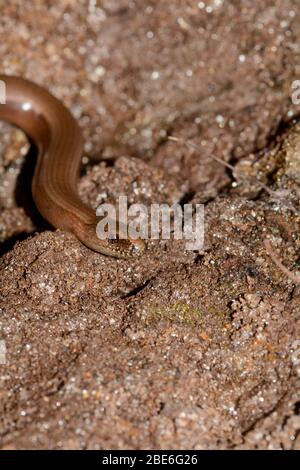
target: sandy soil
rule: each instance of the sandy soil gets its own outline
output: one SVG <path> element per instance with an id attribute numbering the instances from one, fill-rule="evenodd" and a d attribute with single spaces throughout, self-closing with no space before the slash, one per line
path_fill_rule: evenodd
<path id="1" fill-rule="evenodd" d="M 51 229 L 38 215 L 29 193 L 33 168 L 33 153 L 24 133 L 0 122 L 0 249 L 0 341 L 6 345 L 6 363 L 0 366 L 0 448 L 141 449 L 224 449 L 300 449 L 300 292 L 299 288 L 300 206 L 300 125 L 296 119 L 300 109 L 291 102 L 291 82 L 300 77 L 299 56 L 300 49 L 299 2 L 295 0 L 221 0 L 187 1 L 63 0 L 54 2 L 13 0 L 1 3 L 0 34 L 1 72 L 25 76 L 47 87 L 70 108 L 81 124 L 85 140 L 82 175 L 79 188 L 82 199 L 96 208 L 100 201 L 113 203 L 120 194 L 126 194 L 130 203 L 184 202 L 205 203 L 205 245 L 202 252 L 186 251 L 183 241 L 149 241 L 145 255 L 134 261 L 115 260 L 90 251 L 71 234 Z M 277 265 L 266 248 L 264 240 L 270 240 L 273 252 L 297 279 L 293 279 Z M 170 134 L 198 144 L 199 151 L 167 139 Z M 212 155 L 235 166 L 233 173 L 212 159 Z"/>

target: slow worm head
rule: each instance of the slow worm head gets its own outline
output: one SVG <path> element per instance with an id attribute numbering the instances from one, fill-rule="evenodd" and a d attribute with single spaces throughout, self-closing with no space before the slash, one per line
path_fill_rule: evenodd
<path id="1" fill-rule="evenodd" d="M 108 235 L 106 239 L 97 238 L 96 227 L 99 219 L 91 208 L 84 204 L 78 196 L 77 187 L 82 151 L 82 140 L 80 128 L 68 109 L 62 103 L 43 88 L 25 79 L 12 76 L 0 75 L 0 79 L 5 83 L 6 93 L 6 104 L 0 104 L 0 119 L 5 120 L 22 129 L 33 141 L 36 145 L 38 150 L 38 157 L 32 184 L 33 198 L 38 209 L 45 219 L 49 221 L 54 227 L 64 229 L 75 234 L 81 242 L 93 250 L 106 255 L 123 258 L 138 256 L 144 251 L 144 244 L 142 240 L 122 239 Z"/>

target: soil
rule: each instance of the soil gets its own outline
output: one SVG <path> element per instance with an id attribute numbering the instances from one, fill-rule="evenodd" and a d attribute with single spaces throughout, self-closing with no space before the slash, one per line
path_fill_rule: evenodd
<path id="1" fill-rule="evenodd" d="M 221 0 L 156 2 L 151 0 L 53 1 L 13 1 L 1 4 L 0 37 L 1 73 L 21 75 L 40 83 L 61 99 L 72 111 L 82 127 L 85 143 L 79 191 L 83 200 L 95 208 L 100 202 L 114 202 L 120 194 L 127 194 L 129 203 L 205 203 L 205 242 L 202 252 L 187 251 L 183 241 L 165 240 L 148 241 L 146 253 L 139 259 L 119 260 L 93 253 L 71 234 L 51 228 L 38 214 L 29 193 L 35 154 L 22 131 L 0 122 L 0 250 L 0 339 L 6 348 L 6 362 L 0 366 L 0 449 L 300 449 L 300 269 L 299 265 L 300 231 L 300 134 L 299 107 L 291 103 L 292 81 L 300 78 L 300 6 L 298 0 Z M 171 135 L 197 144 L 197 149 L 167 139 Z M 233 171 L 214 160 L 213 156 L 235 167 Z M 279 259 L 289 272 L 283 271 L 275 260 Z M 268 239 L 274 256 L 265 247 Z"/>

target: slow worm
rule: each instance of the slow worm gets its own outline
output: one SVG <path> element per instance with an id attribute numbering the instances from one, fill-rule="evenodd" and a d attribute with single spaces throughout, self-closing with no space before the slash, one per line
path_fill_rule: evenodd
<path id="1" fill-rule="evenodd" d="M 98 239 L 96 232 L 96 227 L 99 220 L 95 212 L 81 201 L 77 192 L 77 187 L 82 151 L 82 140 L 80 128 L 68 109 L 62 103 L 43 88 L 25 79 L 12 76 L 0 75 L 0 79 L 4 82 L 6 90 L 6 104 L 0 104 L 0 119 L 7 121 L 23 130 L 38 148 L 38 156 L 32 184 L 32 192 L 34 201 L 40 213 L 52 226 L 69 231 L 75 234 L 81 242 L 93 250 L 106 255 L 123 258 L 127 258 L 140 255 L 144 250 L 144 244 L 143 240 L 120 239 L 116 233 L 113 237 L 109 235 L 104 239 Z"/>

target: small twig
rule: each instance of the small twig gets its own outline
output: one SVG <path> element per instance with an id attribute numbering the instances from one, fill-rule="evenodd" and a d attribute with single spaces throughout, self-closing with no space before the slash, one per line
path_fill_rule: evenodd
<path id="1" fill-rule="evenodd" d="M 283 264 L 278 256 L 273 249 L 269 240 L 265 239 L 264 242 L 265 247 L 268 254 L 279 269 L 296 284 L 300 284 L 300 276 L 292 272 L 287 268 Z M 168 136 L 168 140 L 181 143 L 191 148 L 201 151 L 200 147 L 194 143 L 174 136 Z M 277 194 L 267 186 L 256 178 L 256 181 L 261 185 L 262 189 L 266 190 L 271 196 L 281 199 L 281 196 Z M 233 166 L 226 162 L 211 154 L 209 157 L 224 166 L 228 168 L 233 172 L 235 169 Z M 239 174 L 242 180 L 247 180 L 248 178 L 243 175 Z"/>
<path id="2" fill-rule="evenodd" d="M 168 136 L 168 140 L 181 143 L 195 150 L 201 151 L 201 148 L 196 144 L 192 142 L 173 136 Z M 232 173 L 237 170 L 236 169 L 236 168 L 230 164 L 217 157 L 213 155 L 208 155 L 209 158 L 215 161 L 229 169 Z M 236 172 L 241 179 L 243 180 L 247 180 L 247 178 L 243 175 Z M 265 188 L 264 184 L 260 182 L 257 180 L 262 186 L 263 188 L 268 190 L 270 188 Z"/>
<path id="3" fill-rule="evenodd" d="M 168 136 L 168 140 L 179 142 L 187 146 L 188 147 L 201 151 L 200 147 L 192 142 L 173 136 Z M 228 168 L 232 171 L 234 171 L 234 167 L 228 163 L 224 161 L 213 155 L 211 155 L 208 157 L 216 161 L 220 164 Z"/>
<path id="4" fill-rule="evenodd" d="M 231 170 L 232 174 L 235 171 L 237 175 L 241 180 L 246 181 L 249 179 L 245 176 L 239 172 L 237 170 L 235 167 L 219 158 L 213 155 L 209 155 L 208 157 Z M 196 144 L 187 140 L 173 136 L 168 136 L 168 140 L 181 143 L 191 148 L 196 150 L 201 151 L 201 148 Z M 282 195 L 276 194 L 276 192 L 272 190 L 265 184 L 257 178 L 255 178 L 256 182 L 260 184 L 261 188 L 265 190 L 269 195 L 276 199 L 282 199 Z"/>
<path id="5" fill-rule="evenodd" d="M 268 239 L 265 239 L 264 242 L 265 247 L 268 254 L 273 261 L 279 269 L 295 283 L 300 285 L 300 276 L 290 271 L 289 269 L 284 266 L 276 252 L 274 251 L 270 242 Z"/>

